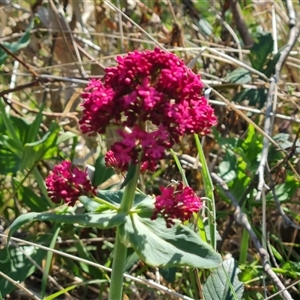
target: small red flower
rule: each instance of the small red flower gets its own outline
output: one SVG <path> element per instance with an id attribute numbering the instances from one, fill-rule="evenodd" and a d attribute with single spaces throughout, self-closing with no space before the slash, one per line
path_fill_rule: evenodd
<path id="1" fill-rule="evenodd" d="M 184 187 L 182 183 L 177 184 L 179 185 L 173 185 L 166 188 L 162 187 L 160 188 L 161 192 L 161 195 L 156 197 L 155 208 L 153 215 L 151 218 L 152 220 L 156 219 L 159 214 L 163 216 L 166 222 L 168 228 L 175 224 L 173 220 L 178 219 L 182 221 L 185 221 L 191 218 L 193 213 L 198 211 L 202 208 L 202 204 L 201 200 L 190 187 Z"/>
<path id="2" fill-rule="evenodd" d="M 96 195 L 96 191 L 88 178 L 87 172 L 82 171 L 76 167 L 74 167 L 70 161 L 64 161 L 60 164 L 55 166 L 53 170 L 49 174 L 45 181 L 47 187 L 48 193 L 51 199 L 55 203 L 59 203 L 62 201 L 66 203 L 70 206 L 74 206 L 79 197 L 83 195 L 91 196 Z"/>

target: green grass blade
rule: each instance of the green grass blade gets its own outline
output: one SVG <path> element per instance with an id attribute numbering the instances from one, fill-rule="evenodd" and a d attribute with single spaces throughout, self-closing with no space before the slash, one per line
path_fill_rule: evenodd
<path id="1" fill-rule="evenodd" d="M 243 231 L 241 243 L 240 253 L 239 260 L 239 264 L 247 264 L 248 247 L 249 245 L 249 235 L 246 229 L 243 229 Z"/>
<path id="2" fill-rule="evenodd" d="M 52 202 L 51 201 L 48 195 L 47 189 L 45 184 L 44 179 L 41 174 L 37 168 L 38 167 L 34 167 L 32 171 L 32 173 L 34 176 L 44 197 L 48 200 L 48 203 L 51 208 L 55 207 L 55 204 Z"/>
<path id="3" fill-rule="evenodd" d="M 7 113 L 6 113 L 4 104 L 2 100 L 0 100 L 0 111 L 2 119 L 5 125 L 9 135 L 14 141 L 18 147 L 18 150 L 21 151 L 23 150 L 23 146 L 15 131 L 13 124 L 11 121 L 11 120 Z"/>
<path id="4" fill-rule="evenodd" d="M 185 173 L 177 156 L 173 150 L 171 148 L 170 152 L 171 150 L 171 154 L 172 154 L 175 161 L 177 167 L 182 177 L 182 179 L 185 185 L 188 186 L 189 186 L 188 182 L 186 178 Z"/>
<path id="5" fill-rule="evenodd" d="M 208 215 L 210 238 L 210 239 L 212 247 L 216 250 L 216 214 L 215 205 L 214 192 L 213 194 L 214 189 L 212 181 L 203 151 L 199 138 L 198 134 L 194 134 L 194 136 L 198 153 L 199 159 L 202 165 L 202 171 L 203 179 L 205 194 L 210 200 L 211 201 L 207 201 L 207 205 L 210 212 Z"/>
<path id="6" fill-rule="evenodd" d="M 53 252 L 49 251 L 47 252 L 46 263 L 42 279 L 41 288 L 41 297 L 44 298 L 46 290 L 48 277 L 50 269 L 53 256 Z M 59 225 L 56 229 L 50 244 L 49 248 L 54 249 L 56 244 L 57 239 L 61 228 Z"/>

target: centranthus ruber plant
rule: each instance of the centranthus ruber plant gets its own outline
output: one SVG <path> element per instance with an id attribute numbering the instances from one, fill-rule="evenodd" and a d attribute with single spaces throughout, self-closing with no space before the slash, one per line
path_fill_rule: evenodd
<path id="1" fill-rule="evenodd" d="M 189 221 L 196 221 L 203 206 L 201 200 L 187 184 L 186 180 L 160 187 L 160 196 L 146 195 L 137 189 L 141 172 L 154 171 L 159 160 L 163 159 L 167 151 L 172 151 L 172 147 L 185 135 L 194 134 L 202 136 L 207 134 L 216 122 L 214 112 L 203 95 L 204 86 L 199 76 L 194 74 L 176 55 L 168 53 L 157 48 L 152 51 L 135 51 L 117 58 L 117 66 L 106 68 L 103 80 L 92 79 L 82 95 L 83 101 L 83 114 L 80 123 L 82 132 L 89 135 L 104 134 L 111 126 L 118 127 L 116 140 L 107 151 L 105 161 L 107 167 L 124 176 L 124 181 L 120 191 L 109 191 L 99 190 L 91 184 L 86 171 L 78 169 L 69 160 L 55 166 L 45 181 L 51 200 L 56 203 L 64 203 L 75 208 L 78 199 L 84 206 L 87 212 L 79 214 L 74 211 L 66 215 L 29 213 L 23 220 L 50 220 L 81 224 L 83 226 L 92 226 L 103 229 L 116 228 L 116 233 L 109 300 L 122 299 L 123 274 L 128 248 L 132 248 L 140 258 L 147 264 L 158 267 L 188 266 L 196 268 L 215 268 L 221 263 L 221 256 L 200 236 L 199 232 L 193 230 L 196 226 L 189 226 Z M 13 225 L 11 233 L 16 229 Z"/>

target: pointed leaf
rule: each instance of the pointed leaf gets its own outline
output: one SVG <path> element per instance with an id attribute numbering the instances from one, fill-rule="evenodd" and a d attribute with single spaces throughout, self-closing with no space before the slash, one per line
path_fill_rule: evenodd
<path id="1" fill-rule="evenodd" d="M 18 151 L 22 151 L 23 149 L 23 145 L 21 141 L 19 140 L 17 135 L 10 115 L 6 112 L 4 103 L 1 98 L 0 101 L 0 110 L 1 120 L 5 126 L 7 133 L 7 134 L 15 143 L 16 147 Z"/>
<path id="2" fill-rule="evenodd" d="M 115 205 L 119 205 L 121 202 L 123 196 L 124 190 L 115 191 L 103 190 L 98 190 L 97 192 L 97 196 L 100 198 L 105 200 Z M 135 197 L 133 205 L 135 206 L 142 202 L 145 198 L 148 198 L 148 196 L 140 193 L 135 193 Z"/>
<path id="3" fill-rule="evenodd" d="M 56 145 L 60 145 L 59 144 L 68 140 L 72 138 L 76 137 L 76 134 L 72 132 L 68 131 L 66 132 L 64 132 L 58 136 L 56 143 Z"/>
<path id="4" fill-rule="evenodd" d="M 2 147 L 0 143 L 0 174 L 5 175 L 12 173 L 12 174 L 16 174 L 20 167 L 20 163 L 21 161 L 19 157 L 14 153 L 7 149 L 3 148 Z"/>
<path id="5" fill-rule="evenodd" d="M 244 100 L 249 100 L 249 106 L 257 106 L 258 108 L 262 108 L 264 105 L 266 101 L 267 96 L 266 89 L 264 88 L 260 88 L 256 89 L 245 89 L 239 93 L 236 94 L 232 100 L 234 102 L 240 102 Z"/>
<path id="6" fill-rule="evenodd" d="M 95 171 L 92 182 L 94 186 L 97 186 L 104 182 L 116 173 L 114 171 L 112 168 L 108 168 L 106 167 L 104 158 L 101 154 L 97 159 L 94 166 L 95 167 Z"/>
<path id="7" fill-rule="evenodd" d="M 30 24 L 22 37 L 16 42 L 9 43 L 5 42 L 2 44 L 12 52 L 14 53 L 25 47 L 29 44 L 30 40 L 30 32 L 34 25 L 34 23 L 33 18 Z M 4 63 L 8 56 L 6 52 L 2 49 L 0 49 L 0 66 Z"/>
<path id="8" fill-rule="evenodd" d="M 42 139 L 37 141 L 33 143 L 29 143 L 25 144 L 24 149 L 23 157 L 22 158 L 21 169 L 30 168 L 28 169 L 32 168 L 33 165 L 39 161 L 44 158 L 46 159 L 48 154 L 49 154 L 49 150 L 56 151 L 57 147 L 56 146 L 56 142 L 59 130 L 59 128 L 58 124 L 54 123 L 52 123 L 48 133 L 45 134 Z M 50 157 L 52 156 L 51 154 Z"/>
<path id="9" fill-rule="evenodd" d="M 20 185 L 20 182 L 15 179 L 12 181 L 17 192 L 17 194 L 18 200 L 22 201 L 33 211 L 42 212 L 48 209 L 48 202 L 44 197 L 40 196 L 39 196 L 31 189 L 27 187 Z"/>
<path id="10" fill-rule="evenodd" d="M 237 175 L 237 170 L 236 172 L 237 166 L 237 159 L 234 152 L 233 151 L 229 149 L 225 149 L 225 156 L 223 160 L 222 158 L 222 161 L 219 166 L 219 174 L 222 179 L 226 182 L 229 182 L 235 179 Z"/>
<path id="11" fill-rule="evenodd" d="M 28 138 L 25 143 L 30 143 L 36 141 L 37 137 L 39 131 L 43 116 L 43 114 L 42 114 L 45 104 L 42 104 L 42 105 L 39 112 L 36 116 L 34 121 L 30 124 L 28 132 Z"/>
<path id="12" fill-rule="evenodd" d="M 237 264 L 233 258 L 231 258 L 224 261 L 217 269 L 213 270 L 211 274 L 208 278 L 204 286 L 203 291 L 204 296 L 205 300 L 217 300 L 215 299 L 223 300 L 227 300 L 242 299 L 244 288 L 244 284 L 238 280 L 238 275 L 241 271 L 238 269 Z"/>
<path id="13" fill-rule="evenodd" d="M 121 186 L 121 188 L 124 188 L 132 179 L 133 178 L 136 171 L 137 165 L 131 164 L 129 167 L 126 177 L 124 181 Z"/>
<path id="14" fill-rule="evenodd" d="M 271 33 L 267 32 L 263 32 L 265 33 L 261 33 L 258 37 L 257 40 L 251 48 L 250 51 L 250 60 L 253 68 L 257 70 L 262 71 L 264 66 L 268 60 L 267 57 L 268 59 L 269 54 L 271 54 L 273 50 L 273 46 L 274 42 Z"/>
<path id="15" fill-rule="evenodd" d="M 167 228 L 164 220 L 160 218 L 153 221 L 147 218 L 141 218 L 135 214 L 126 217 L 126 222 L 119 227 L 119 231 L 122 242 L 127 246 L 134 248 L 140 258 L 148 264 L 153 266 L 164 267 L 180 266 L 181 265 L 189 266 L 197 268 L 213 268 L 218 266 L 222 261 L 221 255 L 214 251 L 211 246 L 202 240 L 200 238 L 197 234 L 187 227 L 182 225 L 176 225 L 171 228 Z"/>
<path id="16" fill-rule="evenodd" d="M 114 211 L 106 211 L 100 214 L 85 214 L 69 215 L 65 214 L 43 213 L 37 213 L 33 212 L 21 215 L 11 224 L 10 229 L 8 236 L 8 240 L 21 226 L 29 222 L 36 221 L 49 221 L 72 224 L 77 223 L 85 227 L 95 227 L 105 229 L 116 227 L 120 225 L 125 222 L 125 215 Z"/>
<path id="17" fill-rule="evenodd" d="M 226 79 L 233 83 L 244 84 L 249 83 L 252 79 L 250 73 L 247 69 L 242 68 L 238 68 L 226 76 Z"/>

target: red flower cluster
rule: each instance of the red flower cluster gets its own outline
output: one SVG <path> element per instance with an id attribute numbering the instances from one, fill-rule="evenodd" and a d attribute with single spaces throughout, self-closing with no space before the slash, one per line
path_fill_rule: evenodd
<path id="1" fill-rule="evenodd" d="M 53 170 L 49 174 L 45 181 L 47 187 L 48 193 L 52 201 L 56 203 L 60 203 L 62 201 L 66 203 L 70 206 L 74 206 L 79 197 L 83 195 L 91 196 L 96 195 L 96 191 L 94 187 L 92 187 L 90 180 L 87 178 L 88 174 L 80 170 L 76 167 L 74 167 L 70 161 L 64 161 L 60 164 L 55 166 Z"/>
<path id="2" fill-rule="evenodd" d="M 194 192 L 190 187 L 184 187 L 182 183 L 180 183 L 176 186 L 170 186 L 166 188 L 160 187 L 161 195 L 156 197 L 155 208 L 154 213 L 151 219 L 153 220 L 156 219 L 159 214 L 163 216 L 166 221 L 167 227 L 170 228 L 174 223 L 173 219 L 179 219 L 182 221 L 186 221 L 192 217 L 193 212 L 198 212 L 202 207 L 202 203 L 200 199 Z"/>
<path id="3" fill-rule="evenodd" d="M 110 124 L 133 128 L 132 133 L 118 132 L 123 139 L 115 144 L 111 149 L 121 170 L 127 167 L 131 162 L 135 163 L 139 160 L 153 166 L 153 162 L 162 158 L 165 150 L 171 148 L 174 143 L 178 141 L 181 135 L 194 133 L 207 134 L 211 126 L 217 124 L 213 109 L 208 104 L 206 99 L 202 94 L 203 84 L 200 78 L 184 65 L 183 61 L 173 54 L 168 53 L 157 48 L 153 51 L 148 50 L 141 52 L 135 51 L 127 54 L 126 56 L 117 58 L 118 66 L 107 68 L 103 81 L 92 79 L 82 96 L 85 100 L 83 104 L 83 116 L 80 122 L 82 132 L 90 134 L 103 133 Z M 146 122 L 150 122 L 159 128 L 150 134 L 145 131 Z"/>

